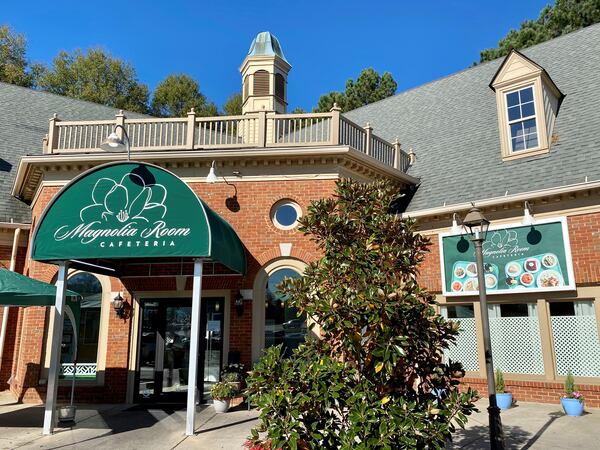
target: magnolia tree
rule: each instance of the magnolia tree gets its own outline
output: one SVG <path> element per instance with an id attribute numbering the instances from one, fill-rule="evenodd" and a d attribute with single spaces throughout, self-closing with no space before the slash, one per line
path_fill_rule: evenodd
<path id="1" fill-rule="evenodd" d="M 393 205 L 398 196 L 396 188 L 390 183 L 361 184 L 350 180 L 338 181 L 335 197 L 314 202 L 301 220 L 301 231 L 310 236 L 324 256 L 308 266 L 302 278 L 284 281 L 280 289 L 289 304 L 307 315 L 312 331 L 321 338 L 309 339 L 285 359 L 281 346 L 269 348 L 250 374 L 248 385 L 250 400 L 260 408 L 260 425 L 253 431 L 247 446 L 252 448 L 315 449 L 389 449 L 442 448 L 457 425 L 464 426 L 478 394 L 471 390 L 459 392 L 459 379 L 465 374 L 460 363 L 443 360 L 443 350 L 453 344 L 458 333 L 458 324 L 444 319 L 436 313 L 434 296 L 418 286 L 416 279 L 418 268 L 428 250 L 428 239 L 415 232 L 414 222 L 393 213 Z"/>

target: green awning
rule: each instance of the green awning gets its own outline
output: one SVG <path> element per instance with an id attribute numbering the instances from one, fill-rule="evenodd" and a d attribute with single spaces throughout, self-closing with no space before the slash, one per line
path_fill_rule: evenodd
<path id="1" fill-rule="evenodd" d="M 54 306 L 56 297 L 56 286 L 27 277 L 18 273 L 2 268 L 0 268 L 0 305 L 11 306 Z M 79 296 L 77 293 L 67 290 L 67 300 L 75 301 Z"/>
<path id="2" fill-rule="evenodd" d="M 33 260 L 55 263 L 59 261 L 72 261 L 73 265 L 80 263 L 92 264 L 98 260 L 107 261 L 112 260 L 167 258 L 204 258 L 221 263 L 241 275 L 246 272 L 245 250 L 241 241 L 230 224 L 209 208 L 186 183 L 174 174 L 160 167 L 150 164 L 132 161 L 105 164 L 91 169 L 77 177 L 65 186 L 46 207 L 33 235 L 31 256 Z"/>

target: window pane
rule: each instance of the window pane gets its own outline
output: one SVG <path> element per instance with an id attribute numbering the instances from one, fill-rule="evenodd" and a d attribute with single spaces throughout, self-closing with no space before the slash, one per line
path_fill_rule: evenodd
<path id="1" fill-rule="evenodd" d="M 509 107 L 517 105 L 519 102 L 519 96 L 518 92 L 512 92 L 514 93 L 509 93 L 507 96 L 507 103 Z"/>
<path id="2" fill-rule="evenodd" d="M 521 118 L 520 110 L 519 106 L 514 106 L 516 107 L 512 107 L 508 108 L 509 120 L 509 121 L 516 120 L 520 118 Z"/>
<path id="3" fill-rule="evenodd" d="M 460 322 L 460 331 L 454 344 L 444 351 L 445 358 L 461 362 L 465 370 L 474 371 L 479 371 L 477 336 L 473 305 L 463 305 L 461 306 L 441 306 L 441 314 L 451 320 L 456 320 Z"/>
<path id="4" fill-rule="evenodd" d="M 512 139 L 512 143 L 513 151 L 517 151 L 525 149 L 525 146 L 524 141 L 522 137 L 518 137 L 520 138 L 514 138 Z"/>
<path id="5" fill-rule="evenodd" d="M 297 212 L 293 205 L 285 204 L 278 207 L 275 214 L 276 215 L 276 219 L 279 224 L 283 226 L 292 226 L 296 222 L 297 218 Z"/>
<path id="6" fill-rule="evenodd" d="M 76 378 L 95 378 L 97 360 L 102 298 L 102 286 L 97 277 L 90 273 L 80 272 L 71 277 L 67 281 L 67 288 L 76 292 L 81 295 L 80 310 L 77 329 L 75 333 L 70 324 L 66 327 L 68 339 L 73 342 L 77 339 L 77 361 Z M 63 347 L 62 372 L 67 377 L 73 375 L 73 368 L 69 360 L 72 344 Z"/>
<path id="7" fill-rule="evenodd" d="M 536 121 L 535 119 L 531 119 L 523 122 L 524 129 L 524 133 L 527 134 L 536 133 Z"/>
<path id="8" fill-rule="evenodd" d="M 489 305 L 492 309 L 499 310 L 500 314 L 495 316 L 490 315 L 489 322 L 491 343 L 494 359 L 494 366 L 507 373 L 534 374 L 540 375 L 544 373 L 543 355 L 538 318 L 535 314 L 535 304 L 520 303 L 516 304 L 501 304 Z"/>
<path id="9" fill-rule="evenodd" d="M 524 103 L 533 101 L 533 96 L 532 87 L 528 87 L 528 88 L 523 89 L 520 91 L 520 95 L 521 103 Z"/>
<path id="10" fill-rule="evenodd" d="M 570 371 L 574 376 L 591 377 L 600 377 L 600 347 L 593 302 L 585 301 L 579 302 L 550 302 L 550 306 L 552 333 L 555 354 L 556 369 L 558 374 L 564 376 Z"/>
<path id="11" fill-rule="evenodd" d="M 517 123 L 513 124 L 510 125 L 511 131 L 511 137 L 516 137 L 524 135 L 523 130 L 523 125 L 522 121 Z"/>
<path id="12" fill-rule="evenodd" d="M 534 148 L 538 146 L 538 143 L 537 134 L 532 134 L 525 136 L 526 143 L 526 147 L 529 149 L 530 148 Z"/>
<path id="13" fill-rule="evenodd" d="M 474 309 L 472 305 L 463 305 L 459 306 L 447 306 L 448 319 L 474 318 Z"/>
<path id="14" fill-rule="evenodd" d="M 274 272 L 269 278 L 266 289 L 265 312 L 265 347 L 269 347 L 275 345 L 284 344 L 285 355 L 289 356 L 294 348 L 298 347 L 305 339 L 307 333 L 306 318 L 306 314 L 298 315 L 297 309 L 291 307 L 286 304 L 287 297 L 280 292 L 277 287 L 286 278 L 297 278 L 301 275 L 291 269 L 281 269 Z"/>
<path id="15" fill-rule="evenodd" d="M 528 304 L 501 304 L 500 307 L 501 317 L 529 317 L 528 310 Z"/>
<path id="16" fill-rule="evenodd" d="M 575 316 L 574 306 L 573 302 L 549 302 L 550 310 L 550 316 Z"/>
<path id="17" fill-rule="evenodd" d="M 535 115 L 534 103 L 531 102 L 529 103 L 524 104 L 521 106 L 522 110 L 522 117 L 526 117 Z"/>

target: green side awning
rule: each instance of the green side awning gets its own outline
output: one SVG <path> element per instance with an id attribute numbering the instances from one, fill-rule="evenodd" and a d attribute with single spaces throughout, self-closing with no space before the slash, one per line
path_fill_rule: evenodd
<path id="1" fill-rule="evenodd" d="M 0 305 L 9 306 L 54 306 L 56 298 L 56 286 L 40 281 L 3 268 L 0 268 Z M 76 301 L 79 296 L 77 293 L 67 290 L 67 299 L 71 301 Z"/>

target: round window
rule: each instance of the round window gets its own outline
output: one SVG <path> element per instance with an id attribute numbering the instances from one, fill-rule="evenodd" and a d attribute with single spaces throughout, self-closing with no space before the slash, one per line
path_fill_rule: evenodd
<path id="1" fill-rule="evenodd" d="M 297 225 L 297 221 L 301 215 L 301 210 L 298 204 L 288 200 L 287 200 L 276 203 L 272 209 L 271 216 L 273 222 L 275 226 L 281 229 L 292 229 Z"/>

